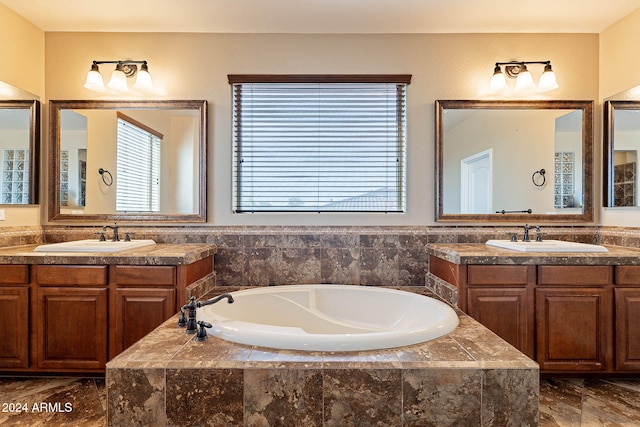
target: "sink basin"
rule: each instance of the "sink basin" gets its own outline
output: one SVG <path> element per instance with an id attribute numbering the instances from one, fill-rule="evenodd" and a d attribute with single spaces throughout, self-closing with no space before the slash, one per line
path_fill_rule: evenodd
<path id="1" fill-rule="evenodd" d="M 555 240 L 545 240 L 541 242 L 533 241 L 528 242 L 520 241 L 515 242 L 508 240 L 487 240 L 486 245 L 522 252 L 582 252 L 589 253 L 608 252 L 608 249 L 600 245 L 588 244 Z"/>
<path id="2" fill-rule="evenodd" d="M 156 244 L 154 240 L 112 241 L 101 241 L 93 239 L 86 240 L 82 240 L 40 245 L 33 250 L 39 252 L 116 252 L 136 248 L 147 246 Z"/>

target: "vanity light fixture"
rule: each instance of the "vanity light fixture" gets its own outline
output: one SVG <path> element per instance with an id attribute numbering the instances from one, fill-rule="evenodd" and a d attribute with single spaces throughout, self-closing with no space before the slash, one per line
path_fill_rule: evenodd
<path id="1" fill-rule="evenodd" d="M 99 64 L 116 64 L 116 67 L 112 74 L 107 86 L 111 89 L 120 92 L 128 92 L 127 78 L 132 78 L 137 75 L 134 88 L 146 92 L 153 91 L 153 85 L 146 60 L 137 61 L 131 60 L 120 60 L 118 61 L 93 61 L 90 71 L 88 72 L 84 87 L 89 90 L 100 92 L 104 92 L 106 89 L 103 78 L 99 69 Z M 138 64 L 141 66 L 138 71 Z"/>
<path id="2" fill-rule="evenodd" d="M 537 92 L 545 92 L 553 90 L 559 87 L 554 73 L 552 69 L 550 61 L 512 61 L 508 62 L 496 62 L 493 75 L 490 81 L 490 90 L 495 93 L 507 88 L 507 77 L 516 79 L 516 91 L 525 91 L 533 89 L 535 86 L 531 72 L 528 70 L 527 65 L 536 64 L 544 65 L 544 69 L 537 86 Z M 501 67 L 504 67 L 504 74 Z"/>

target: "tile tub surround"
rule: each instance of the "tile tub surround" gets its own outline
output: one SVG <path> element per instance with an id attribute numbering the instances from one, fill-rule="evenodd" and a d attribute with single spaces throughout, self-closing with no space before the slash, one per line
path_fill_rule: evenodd
<path id="1" fill-rule="evenodd" d="M 176 326 L 176 316 L 108 363 L 106 372 L 108 425 L 167 425 L 257 426 L 264 425 L 288 425 L 323 426 L 500 425 L 538 425 L 539 370 L 536 364 L 469 317 L 460 312 L 460 326 L 450 334 L 425 343 L 389 350 L 347 353 L 286 351 L 240 345 L 211 337 L 201 344 Z M 207 296 L 211 297 L 221 292 L 213 292 Z M 424 288 L 414 290 L 425 293 Z"/>

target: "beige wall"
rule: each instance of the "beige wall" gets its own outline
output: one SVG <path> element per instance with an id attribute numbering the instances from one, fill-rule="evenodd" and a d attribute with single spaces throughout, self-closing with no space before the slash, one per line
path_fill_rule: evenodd
<path id="1" fill-rule="evenodd" d="M 600 35 L 600 100 L 613 99 L 640 100 L 640 56 L 637 51 L 640 43 L 640 8 L 604 31 Z M 611 226 L 640 226 L 640 208 L 626 208 L 601 208 L 601 224 Z"/>
<path id="2" fill-rule="evenodd" d="M 598 34 L 483 34 L 321 35 L 256 34 L 46 33 L 46 86 L 48 99 L 96 99 L 96 94 L 86 90 L 82 85 L 92 60 L 131 59 L 147 59 L 155 83 L 162 91 L 161 99 L 206 99 L 209 103 L 209 223 L 217 225 L 421 225 L 434 223 L 434 100 L 439 99 L 487 99 L 488 83 L 495 61 L 520 60 L 551 60 L 560 85 L 559 89 L 537 99 L 598 99 Z M 405 215 L 325 214 L 294 215 L 290 214 L 233 215 L 231 211 L 231 96 L 227 78 L 228 73 L 411 73 L 413 77 L 408 93 L 408 211 Z M 542 71 L 532 67 L 531 71 L 537 75 Z"/>
<path id="3" fill-rule="evenodd" d="M 44 32 L 2 4 L 0 5 L 0 81 L 44 99 Z M 40 225 L 40 206 L 15 207 L 7 205 L 0 206 L 5 212 L 6 221 L 0 221 L 0 227 Z M 24 98 L 20 92 L 20 98 Z"/>

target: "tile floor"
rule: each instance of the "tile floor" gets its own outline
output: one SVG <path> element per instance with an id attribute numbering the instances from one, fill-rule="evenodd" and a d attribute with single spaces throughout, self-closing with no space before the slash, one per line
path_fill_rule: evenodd
<path id="1" fill-rule="evenodd" d="M 83 427 L 104 426 L 106 422 L 106 391 L 104 378 L 18 378 L 0 377 L 0 426 L 74 426 Z M 540 380 L 540 426 L 594 427 L 605 426 L 635 427 L 640 425 L 640 379 L 593 379 L 571 378 L 545 378 Z"/>

